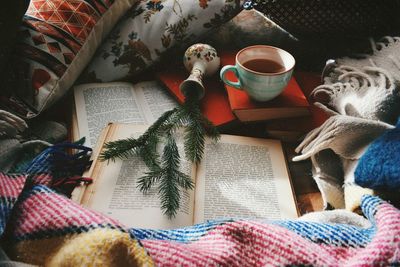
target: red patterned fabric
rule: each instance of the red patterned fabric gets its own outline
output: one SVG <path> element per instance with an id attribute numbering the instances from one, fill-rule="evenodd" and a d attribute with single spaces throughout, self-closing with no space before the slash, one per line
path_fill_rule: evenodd
<path id="1" fill-rule="evenodd" d="M 126 9 L 130 7 L 139 0 L 31 0 L 18 34 L 16 52 L 16 56 L 12 65 L 14 76 L 6 87 L 13 87 L 13 96 L 1 99 L 0 108 L 6 109 L 26 118 L 34 117 L 62 96 L 73 84 L 94 53 L 101 40 L 124 13 Z M 97 34 L 92 34 L 95 29 Z M 98 27 L 94 26 L 105 23 Z"/>
<path id="2" fill-rule="evenodd" d="M 100 14 L 106 11 L 105 7 L 100 5 L 92 6 L 85 2 L 78 0 L 59 0 L 55 1 L 49 0 L 33 0 L 26 13 L 26 15 L 46 22 L 63 30 L 68 33 L 73 37 L 77 39 L 80 43 L 84 42 L 94 25 L 100 17 Z M 94 9 L 98 7 L 98 10 Z"/>

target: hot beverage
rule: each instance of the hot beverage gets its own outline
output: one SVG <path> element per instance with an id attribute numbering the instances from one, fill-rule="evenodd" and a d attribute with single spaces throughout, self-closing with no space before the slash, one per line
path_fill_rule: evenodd
<path id="1" fill-rule="evenodd" d="M 268 101 L 278 96 L 286 87 L 292 75 L 295 64 L 295 60 L 293 56 L 286 51 L 276 47 L 261 45 L 254 45 L 242 49 L 236 54 L 235 65 L 227 65 L 222 68 L 220 72 L 220 77 L 223 82 L 229 86 L 245 91 L 253 100 L 260 101 Z M 236 80 L 230 80 L 226 75 L 225 77 L 226 72 L 232 72 L 233 75 L 236 76 Z"/>
<path id="2" fill-rule="evenodd" d="M 281 72 L 285 70 L 284 66 L 277 62 L 269 59 L 264 59 L 260 58 L 262 59 L 254 59 L 247 61 L 242 64 L 245 68 L 252 70 L 256 72 L 265 73 L 276 73 Z"/>

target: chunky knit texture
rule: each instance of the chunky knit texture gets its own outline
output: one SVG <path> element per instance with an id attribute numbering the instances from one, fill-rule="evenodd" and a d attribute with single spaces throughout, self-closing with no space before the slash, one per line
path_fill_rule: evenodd
<path id="1" fill-rule="evenodd" d="M 0 172 L 0 236 L 3 234 L 6 224 L 10 216 L 12 210 L 16 202 L 18 197 L 22 191 L 26 180 L 26 175 L 6 175 Z"/>
<path id="2" fill-rule="evenodd" d="M 83 180 L 74 178 L 74 172 L 65 172 L 60 163 L 61 158 L 67 159 L 68 169 L 79 171 L 79 166 L 86 161 L 88 149 L 73 144 L 63 144 L 49 148 L 37 157 L 27 169 L 25 174 L 15 175 L 0 174 L 0 237 L 2 245 L 12 260 L 38 265 L 53 266 L 227 266 L 272 266 L 294 265 L 337 266 L 393 265 L 400 264 L 400 211 L 391 205 L 374 196 L 365 196 L 362 200 L 361 208 L 369 222 L 355 223 L 336 223 L 346 221 L 336 217 L 340 211 L 336 211 L 335 220 L 331 222 L 318 222 L 306 219 L 302 220 L 266 221 L 258 220 L 226 220 L 212 221 L 184 228 L 171 230 L 129 229 L 116 220 L 95 211 L 86 209 L 59 193 L 59 189 Z M 62 151 L 74 147 L 77 153 L 69 157 Z"/>
<path id="3" fill-rule="evenodd" d="M 400 121 L 399 119 L 395 129 L 389 130 L 371 144 L 360 159 L 355 172 L 355 182 L 361 186 L 375 189 L 392 190 L 396 190 L 400 189 Z"/>
<path id="4" fill-rule="evenodd" d="M 372 187 L 360 187 L 363 183 L 355 184 L 355 177 L 354 173 L 357 162 L 370 144 L 387 130 L 393 128 L 400 114 L 400 95 L 399 91 L 400 77 L 400 37 L 386 37 L 377 42 L 372 41 L 372 54 L 360 55 L 354 58 L 347 57 L 337 59 L 327 64 L 323 72 L 324 84 L 317 87 L 311 92 L 311 97 L 319 107 L 332 117 L 319 127 L 310 132 L 296 151 L 303 153 L 293 160 L 298 160 L 310 157 L 313 165 L 313 176 L 321 192 L 325 206 L 355 210 L 359 208 L 361 196 L 365 194 L 371 194 L 371 188 L 379 187 L 383 178 L 389 172 L 396 175 L 387 165 L 395 166 L 395 160 L 382 162 L 384 151 L 380 152 L 378 163 L 371 168 L 365 164 L 365 171 L 368 175 L 362 175 Z M 396 150 L 392 146 L 386 155 L 396 155 Z M 382 178 L 374 184 L 375 175 Z M 374 190 L 374 194 L 382 193 Z M 385 171 L 386 173 L 381 172 L 380 168 Z M 375 160 L 369 162 L 374 164 Z M 399 179 L 399 175 L 394 179 Z"/>
<path id="5" fill-rule="evenodd" d="M 9 183 L 7 192 L 1 191 L 0 205 L 6 212 L 0 212 L 0 222 L 7 222 L 7 228 L 2 240 L 6 240 L 5 248 L 13 259 L 33 264 L 56 266 L 77 266 L 97 264 L 99 266 L 135 266 L 139 265 L 150 266 L 207 266 L 212 265 L 229 266 L 302 265 L 325 266 L 338 266 L 349 265 L 358 266 L 374 264 L 385 265 L 400 263 L 400 211 L 376 197 L 367 196 L 362 199 L 362 209 L 372 226 L 365 228 L 344 224 L 334 224 L 305 221 L 276 221 L 234 220 L 213 221 L 185 228 L 170 230 L 128 229 L 115 220 L 97 212 L 85 209 L 44 185 L 37 185 L 23 190 L 16 205 L 9 205 L 6 196 L 11 196 L 15 199 L 23 184 L 23 178 L 2 176 L 1 181 L 13 179 L 13 183 Z"/>
<path id="6" fill-rule="evenodd" d="M 7 174 L 0 172 L 0 237 L 3 233 L 7 222 L 16 203 L 24 188 L 29 188 L 35 185 L 51 186 L 60 190 L 67 191 L 80 182 L 86 182 L 90 180 L 78 176 L 89 163 L 89 153 L 91 149 L 77 144 L 63 143 L 48 148 L 38 155 L 31 163 L 27 165 L 24 172 L 16 174 Z M 76 153 L 72 155 L 65 154 L 67 149 L 75 149 Z"/>

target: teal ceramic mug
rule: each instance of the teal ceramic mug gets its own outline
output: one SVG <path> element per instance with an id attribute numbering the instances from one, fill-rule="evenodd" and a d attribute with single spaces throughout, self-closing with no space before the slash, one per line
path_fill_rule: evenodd
<path id="1" fill-rule="evenodd" d="M 235 63 L 237 65 L 227 65 L 222 68 L 220 72 L 220 76 L 223 82 L 235 88 L 246 91 L 251 98 L 257 101 L 267 101 L 272 99 L 279 95 L 286 87 L 292 75 L 295 64 L 295 59 L 291 54 L 284 50 L 276 47 L 263 45 L 256 45 L 247 47 L 241 50 L 236 54 Z M 232 81 L 226 78 L 226 72 L 231 71 L 235 74 L 238 81 Z"/>

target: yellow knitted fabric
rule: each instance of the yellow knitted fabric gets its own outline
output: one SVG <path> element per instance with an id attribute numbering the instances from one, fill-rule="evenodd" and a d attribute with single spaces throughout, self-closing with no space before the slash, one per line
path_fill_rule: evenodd
<path id="1" fill-rule="evenodd" d="M 70 235 L 65 236 L 55 237 L 50 238 L 35 240 L 27 240 L 19 242 L 14 246 L 5 246 L 5 248 L 10 257 L 14 260 L 41 266 L 44 265 L 47 258 L 51 258 L 58 250 L 70 240 Z"/>
<path id="2" fill-rule="evenodd" d="M 153 262 L 139 242 L 131 238 L 128 233 L 125 233 L 118 230 L 99 228 L 86 233 L 75 234 L 77 235 L 45 239 L 39 240 L 23 241 L 18 244 L 13 254 L 17 260 L 43 266 L 139 266 L 154 266 Z"/>
<path id="3" fill-rule="evenodd" d="M 138 241 L 130 238 L 129 234 L 121 232 L 117 230 L 107 229 L 97 229 L 87 233 L 78 235 L 77 237 L 71 240 L 56 253 L 46 264 L 46 266 L 152 266 L 154 265 L 151 259 L 147 254 L 143 247 L 141 247 Z"/>
<path id="4" fill-rule="evenodd" d="M 371 189 L 361 187 L 355 184 L 346 184 L 344 187 L 345 205 L 345 209 L 351 211 L 356 211 L 360 209 L 361 203 L 361 199 L 363 195 L 375 195 L 373 190 Z"/>

